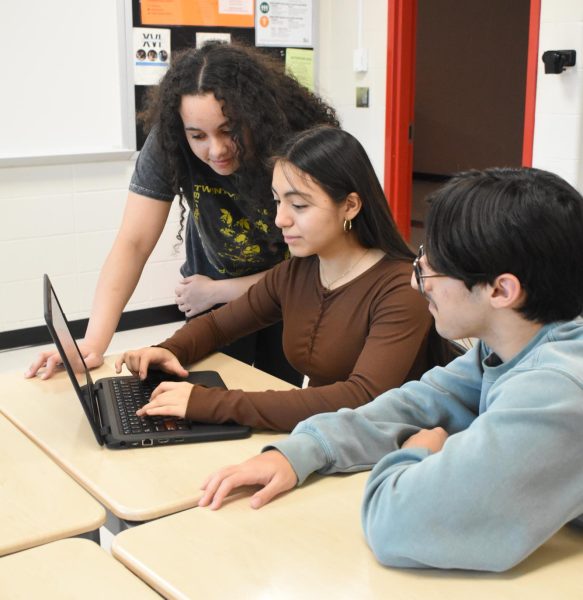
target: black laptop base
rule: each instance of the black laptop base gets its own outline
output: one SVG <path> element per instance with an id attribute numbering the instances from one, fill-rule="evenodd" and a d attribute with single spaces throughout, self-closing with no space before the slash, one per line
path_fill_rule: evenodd
<path id="1" fill-rule="evenodd" d="M 251 428 L 235 424 L 216 424 L 199 423 L 174 417 L 148 417 L 147 421 L 152 424 L 151 431 L 132 434 L 123 432 L 123 414 L 119 414 L 119 408 L 113 405 L 113 388 L 120 379 L 134 380 L 138 378 L 118 376 L 98 379 L 94 385 L 94 390 L 100 411 L 102 428 L 101 433 L 104 444 L 111 449 L 120 449 L 204 442 L 246 438 L 250 436 Z M 225 387 L 217 372 L 210 371 L 193 371 L 184 381 L 201 384 L 203 380 L 214 383 L 213 387 Z M 156 431 L 158 423 L 167 425 L 162 430 Z M 116 415 L 115 420 L 111 420 L 110 415 Z M 109 402 L 112 406 L 108 407 Z"/>

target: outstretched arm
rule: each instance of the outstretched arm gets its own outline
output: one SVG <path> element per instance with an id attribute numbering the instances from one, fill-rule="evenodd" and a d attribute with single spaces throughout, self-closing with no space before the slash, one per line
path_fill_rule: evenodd
<path id="1" fill-rule="evenodd" d="M 162 232 L 172 203 L 156 200 L 129 191 L 122 223 L 111 250 L 102 268 L 97 285 L 88 326 L 84 338 L 79 345 L 89 369 L 103 364 L 103 356 L 112 338 L 124 308 L 136 287 L 144 266 Z M 44 366 L 43 379 L 51 377 L 61 360 L 57 350 L 50 350 L 40 354 L 24 375 L 32 378 Z"/>
<path id="2" fill-rule="evenodd" d="M 478 350 L 474 350 L 445 368 L 436 368 L 426 375 L 423 382 L 412 382 L 400 389 L 390 391 L 357 410 L 341 410 L 336 413 L 319 414 L 299 424 L 288 438 L 264 449 L 267 456 L 275 448 L 287 462 L 278 461 L 293 471 L 296 483 L 301 485 L 311 473 L 353 472 L 369 469 L 386 454 L 406 445 L 419 448 L 416 452 L 427 455 L 429 446 L 436 451 L 447 436 L 444 429 L 431 432 L 419 431 L 441 426 L 451 431 L 458 431 L 468 426 L 475 417 L 479 401 L 481 375 Z M 209 477 L 203 486 L 205 491 L 201 505 L 219 508 L 226 494 L 239 485 L 237 477 L 257 472 L 264 459 L 257 457 L 245 463 L 224 469 Z M 428 407 L 428 399 L 434 400 L 435 408 Z"/>
<path id="3" fill-rule="evenodd" d="M 436 367 L 424 375 L 420 381 L 410 382 L 398 389 L 390 390 L 369 403 L 354 410 L 344 410 L 316 415 L 300 423 L 289 438 L 274 444 L 289 460 L 298 476 L 300 485 L 313 471 L 323 474 L 369 470 L 385 456 L 398 450 L 420 430 L 442 428 L 450 435 L 466 429 L 478 415 L 480 399 L 482 375 L 479 347 L 476 347 L 444 368 Z M 430 451 L 422 448 L 411 448 L 412 452 L 426 456 Z"/>
<path id="4" fill-rule="evenodd" d="M 186 415 L 193 420 L 215 423 L 231 420 L 257 428 L 290 431 L 299 422 L 317 413 L 334 412 L 341 408 L 355 408 L 368 402 L 386 390 L 400 386 L 408 377 L 418 356 L 422 355 L 431 323 L 425 300 L 410 287 L 409 275 L 399 274 L 390 284 L 384 283 L 367 307 L 355 309 L 366 315 L 366 319 L 352 328 L 346 324 L 345 309 L 351 310 L 355 308 L 349 301 L 329 308 L 338 314 L 335 321 L 330 320 L 326 329 L 318 330 L 314 335 L 320 339 L 313 355 L 326 355 L 328 361 L 343 360 L 345 370 L 335 383 L 285 391 L 247 392 L 243 390 L 210 390 L 196 386 L 192 391 Z M 214 349 L 233 340 L 233 333 L 243 334 L 267 326 L 266 315 L 282 316 L 277 297 L 282 296 L 292 306 L 283 310 L 284 328 L 288 331 L 298 328 L 301 343 L 308 347 L 311 322 L 318 309 L 318 305 L 305 307 L 309 314 L 303 318 L 301 296 L 293 293 L 293 278 L 286 275 L 296 267 L 281 265 L 274 269 L 244 297 L 216 311 L 201 321 L 191 322 L 162 345 L 178 356 L 182 364 L 190 364 Z M 314 284 L 306 277 L 302 282 L 306 287 Z M 245 323 L 254 324 L 251 329 L 242 329 Z M 312 303 L 318 301 L 309 296 Z"/>

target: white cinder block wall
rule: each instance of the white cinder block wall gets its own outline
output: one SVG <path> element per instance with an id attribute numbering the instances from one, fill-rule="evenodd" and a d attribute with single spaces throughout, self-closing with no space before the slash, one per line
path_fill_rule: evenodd
<path id="1" fill-rule="evenodd" d="M 556 172 L 581 191 L 583 190 L 583 2 L 579 0 L 542 0 L 539 46 L 539 67 L 537 77 L 537 88 L 533 166 Z M 562 74 L 545 74 L 543 64 L 540 57 L 545 50 L 575 49 L 577 53 L 576 67 L 567 68 Z"/>
<path id="2" fill-rule="evenodd" d="M 88 316 L 99 271 L 111 246 L 120 224 L 134 161 L 118 161 L 5 168 L 0 168 L 0 283 L 0 332 L 43 324 L 42 295 L 42 273 L 49 273 L 67 315 L 72 320 Z M 178 228 L 178 209 L 171 214 L 163 235 L 146 267 L 142 278 L 128 305 L 130 310 L 172 303 L 178 269 L 183 260 L 183 253 L 174 254 L 173 239 Z"/>
<path id="3" fill-rule="evenodd" d="M 319 93 L 337 109 L 343 128 L 355 135 L 367 150 L 379 179 L 383 182 L 384 170 L 387 32 L 388 2 L 384 0 L 319 0 L 318 70 Z M 368 54 L 368 70 L 364 73 L 356 73 L 353 68 L 353 54 L 360 41 Z M 356 87 L 369 87 L 370 108 L 356 108 Z M 361 21 L 358 13 L 362 4 Z M 359 22 L 363 27 L 359 35 Z"/>
<path id="4" fill-rule="evenodd" d="M 133 160 L 75 164 L 0 168 L 0 332 L 43 324 L 41 297 L 41 277 L 45 271 L 51 275 L 68 316 L 72 319 L 87 317 L 99 269 L 109 250 L 121 219 Z M 353 72 L 353 51 L 358 45 L 358 0 L 320 0 L 318 75 L 320 92 L 337 108 L 344 127 L 359 138 L 367 150 L 381 181 L 383 176 L 386 85 L 387 0 L 363 0 L 362 40 L 369 57 L 369 72 L 361 74 Z M 538 78 L 534 152 L 533 165 L 558 172 L 579 189 L 583 189 L 583 2 L 579 0 L 542 0 L 540 50 L 574 48 L 578 54 L 578 64 L 561 75 L 545 75 L 541 62 Z M 175 210 L 128 306 L 129 310 L 173 303 L 173 292 L 183 255 L 173 255 L 173 240 L 177 229 L 178 211 Z M 370 109 L 355 108 L 355 89 L 367 85 L 370 89 Z"/>

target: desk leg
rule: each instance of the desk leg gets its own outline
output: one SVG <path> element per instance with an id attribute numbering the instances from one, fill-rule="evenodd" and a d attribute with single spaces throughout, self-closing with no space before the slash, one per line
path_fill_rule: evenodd
<path id="1" fill-rule="evenodd" d="M 91 531 L 75 536 L 76 538 L 87 539 L 96 543 L 96 544 L 100 545 L 101 541 L 100 537 L 100 533 L 99 528 L 95 530 Z"/>
<path id="2" fill-rule="evenodd" d="M 142 521 L 131 521 L 120 518 L 115 515 L 108 510 L 107 511 L 106 521 L 104 527 L 114 536 L 123 531 L 143 523 Z"/>

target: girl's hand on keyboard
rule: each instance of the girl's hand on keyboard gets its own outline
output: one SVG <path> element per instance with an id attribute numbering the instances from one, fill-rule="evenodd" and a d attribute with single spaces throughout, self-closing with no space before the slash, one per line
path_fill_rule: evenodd
<path id="1" fill-rule="evenodd" d="M 193 385 L 187 382 L 162 382 L 152 393 L 149 403 L 136 412 L 136 416 L 155 416 L 159 415 L 172 416 L 184 418 L 186 413 L 186 409 Z"/>
<path id="2" fill-rule="evenodd" d="M 122 365 L 125 364 L 128 369 L 133 375 L 138 376 L 143 380 L 147 377 L 148 369 L 151 365 L 165 372 L 174 374 L 180 377 L 188 377 L 188 371 L 184 369 L 174 354 L 164 348 L 152 347 L 146 347 L 140 349 L 125 352 L 121 357 L 116 360 L 115 367 L 117 374 L 121 372 Z"/>

